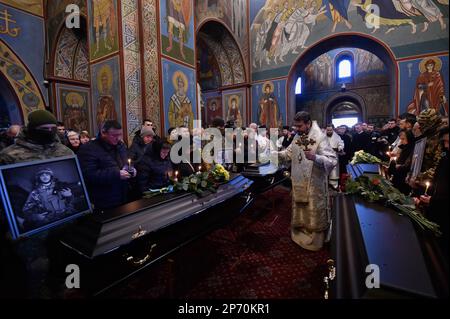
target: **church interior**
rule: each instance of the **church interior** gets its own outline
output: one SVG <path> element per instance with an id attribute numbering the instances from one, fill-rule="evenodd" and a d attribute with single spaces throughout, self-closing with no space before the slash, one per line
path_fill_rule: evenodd
<path id="1" fill-rule="evenodd" d="M 448 299 L 448 200 L 449 0 L 0 0 L 0 298 L 77 299 L 97 298 L 207 300 L 362 299 Z"/>

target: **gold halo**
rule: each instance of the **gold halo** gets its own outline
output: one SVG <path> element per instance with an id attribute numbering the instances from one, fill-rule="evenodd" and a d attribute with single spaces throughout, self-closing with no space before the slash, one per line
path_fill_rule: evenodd
<path id="1" fill-rule="evenodd" d="M 104 74 L 106 75 L 108 79 L 107 86 L 108 91 L 111 89 L 113 80 L 113 73 L 111 68 L 109 65 L 105 65 L 101 67 L 97 75 L 97 86 L 99 91 L 101 92 L 102 88 L 102 83 L 101 79 Z"/>
<path id="2" fill-rule="evenodd" d="M 184 85 L 184 92 L 187 92 L 188 88 L 188 80 L 186 75 L 181 71 L 175 71 L 172 78 L 172 82 L 174 86 L 175 90 L 177 90 L 178 86 L 177 80 L 180 76 L 182 78 Z"/>
<path id="3" fill-rule="evenodd" d="M 230 95 L 228 99 L 228 106 L 231 107 L 231 103 L 232 99 L 236 99 L 237 103 L 237 107 L 239 108 L 240 104 L 240 99 L 241 99 L 239 95 L 233 94 L 234 95 Z"/>
<path id="4" fill-rule="evenodd" d="M 72 105 L 72 101 L 74 97 L 75 98 L 77 103 L 80 107 L 84 106 L 84 99 L 79 93 L 73 92 L 69 92 L 71 93 L 68 93 L 65 99 L 67 105 Z"/>
<path id="5" fill-rule="evenodd" d="M 270 87 L 270 93 L 273 93 L 274 91 L 274 85 L 272 81 L 267 81 L 263 83 L 262 89 L 263 93 L 265 93 L 265 89 L 268 84 Z"/>
<path id="6" fill-rule="evenodd" d="M 439 58 L 435 57 L 429 57 L 425 58 L 420 62 L 419 69 L 421 73 L 423 73 L 427 72 L 425 63 L 429 61 L 429 60 L 433 60 L 435 63 L 434 71 L 440 72 L 439 71 L 441 70 L 442 66 L 442 62 Z"/>

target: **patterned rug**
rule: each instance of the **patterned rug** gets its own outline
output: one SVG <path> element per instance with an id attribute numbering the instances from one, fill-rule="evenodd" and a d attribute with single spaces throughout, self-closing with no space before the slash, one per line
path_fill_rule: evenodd
<path id="1" fill-rule="evenodd" d="M 321 252 L 309 252 L 296 245 L 290 238 L 291 198 L 288 188 L 279 187 L 257 199 L 252 207 L 231 223 L 184 247 L 165 260 L 140 273 L 123 284 L 108 291 L 104 297 L 147 298 L 219 299 L 278 299 L 323 298 L 324 289 L 323 278 L 326 272 L 326 261 L 330 255 L 327 246 Z"/>

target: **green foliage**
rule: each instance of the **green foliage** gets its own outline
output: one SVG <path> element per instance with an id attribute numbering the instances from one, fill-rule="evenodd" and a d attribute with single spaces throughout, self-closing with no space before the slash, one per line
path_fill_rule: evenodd
<path id="1" fill-rule="evenodd" d="M 206 172 L 198 172 L 182 179 L 181 182 L 175 182 L 174 189 L 181 191 L 194 192 L 200 196 L 204 195 L 207 191 L 215 193 L 218 186 L 220 182 L 228 181 L 230 178 L 229 172 L 225 170 L 223 166 L 217 163 L 214 168 L 210 171 Z"/>

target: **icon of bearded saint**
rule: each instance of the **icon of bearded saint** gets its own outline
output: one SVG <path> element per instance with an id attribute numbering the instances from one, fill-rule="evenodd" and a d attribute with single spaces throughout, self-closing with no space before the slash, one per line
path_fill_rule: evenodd
<path id="1" fill-rule="evenodd" d="M 86 111 L 84 107 L 85 103 L 83 96 L 76 92 L 71 92 L 65 97 L 66 106 L 63 117 L 63 121 L 66 127 L 79 132 L 83 130 L 88 130 L 88 119 Z"/>

